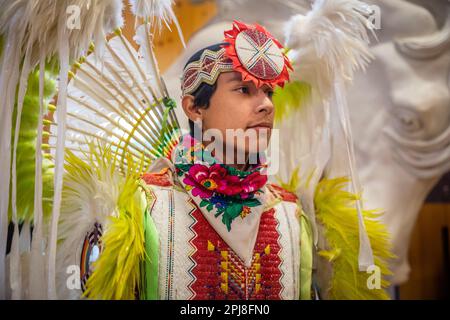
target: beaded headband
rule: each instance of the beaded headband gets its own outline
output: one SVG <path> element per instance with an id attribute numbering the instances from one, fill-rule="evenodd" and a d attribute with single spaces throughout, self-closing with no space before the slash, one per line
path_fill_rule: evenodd
<path id="1" fill-rule="evenodd" d="M 206 83 L 212 85 L 216 82 L 220 73 L 233 71 L 233 65 L 231 60 L 227 57 L 225 49 L 222 48 L 218 51 L 213 51 L 207 49 L 203 51 L 199 60 L 189 63 L 184 70 L 182 81 L 182 90 L 183 96 L 191 94 L 196 91 L 199 86 L 203 83 Z"/>

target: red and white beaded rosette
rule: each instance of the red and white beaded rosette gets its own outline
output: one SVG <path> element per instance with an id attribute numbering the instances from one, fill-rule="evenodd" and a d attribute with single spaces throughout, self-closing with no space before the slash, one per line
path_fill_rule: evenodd
<path id="1" fill-rule="evenodd" d="M 227 55 L 233 62 L 233 69 L 241 73 L 243 81 L 253 81 L 258 88 L 266 84 L 273 88 L 277 85 L 283 87 L 285 82 L 289 80 L 289 73 L 288 69 L 292 70 L 292 67 L 287 57 L 282 51 L 283 47 L 272 35 L 261 26 L 257 24 L 253 25 L 248 25 L 235 20 L 233 24 L 233 29 L 224 32 L 226 42 L 230 44 L 225 47 Z"/>

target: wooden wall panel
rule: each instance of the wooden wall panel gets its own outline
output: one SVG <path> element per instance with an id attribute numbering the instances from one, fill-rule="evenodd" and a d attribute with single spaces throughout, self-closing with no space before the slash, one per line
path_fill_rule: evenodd
<path id="1" fill-rule="evenodd" d="M 450 274 L 449 258 L 450 254 L 449 249 L 450 207 L 450 203 L 426 203 L 423 207 L 420 213 L 415 227 L 412 234 L 409 256 L 411 267 L 410 280 L 399 287 L 399 299 L 446 299 L 450 298 Z"/>

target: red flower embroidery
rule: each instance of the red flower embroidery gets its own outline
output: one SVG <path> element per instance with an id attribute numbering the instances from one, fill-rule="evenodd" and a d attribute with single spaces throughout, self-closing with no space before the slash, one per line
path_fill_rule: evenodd
<path id="1" fill-rule="evenodd" d="M 187 173 L 183 181 L 185 184 L 193 187 L 192 192 L 193 196 L 198 196 L 203 199 L 212 197 L 213 194 L 227 174 L 227 170 L 217 163 L 209 167 L 199 164 L 193 164 Z"/>

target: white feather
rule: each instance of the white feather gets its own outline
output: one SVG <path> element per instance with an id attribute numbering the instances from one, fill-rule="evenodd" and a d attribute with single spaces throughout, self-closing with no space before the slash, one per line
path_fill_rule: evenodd
<path id="1" fill-rule="evenodd" d="M 25 95 L 27 88 L 27 79 L 30 71 L 29 58 L 29 52 L 28 50 L 24 60 L 19 83 L 16 118 L 13 151 L 12 168 L 11 173 L 12 177 L 11 194 L 12 220 L 14 224 L 14 232 L 10 255 L 11 270 L 10 281 L 12 293 L 12 298 L 18 300 L 22 298 L 21 266 L 19 245 L 20 237 L 18 225 L 19 223 L 17 216 L 17 149 L 19 138 L 23 105 Z"/>
<path id="2" fill-rule="evenodd" d="M 158 25 L 161 26 L 161 21 L 163 21 L 168 25 L 171 21 L 171 15 L 172 7 L 175 1 L 171 0 L 130 0 L 131 8 L 134 15 L 141 18 L 147 19 L 151 19 L 155 20 L 155 18 L 159 19 Z"/>
<path id="3" fill-rule="evenodd" d="M 59 121 L 57 133 L 57 138 L 55 160 L 54 183 L 54 195 L 48 247 L 47 284 L 47 293 L 49 299 L 57 299 L 56 288 L 56 258 L 57 236 L 57 231 L 60 212 L 62 193 L 64 167 L 66 124 L 67 100 L 66 96 L 68 79 L 69 63 L 68 57 L 69 43 L 62 32 L 59 41 L 60 46 L 59 50 L 60 70 L 58 101 L 57 114 Z"/>
<path id="4" fill-rule="evenodd" d="M 294 15 L 285 25 L 286 46 L 291 50 L 289 55 L 294 64 L 295 78 L 309 83 L 318 90 L 321 97 L 329 98 L 333 90 L 333 82 L 337 73 L 345 80 L 353 79 L 354 70 L 364 69 L 373 57 L 368 48 L 369 40 L 367 30 L 372 25 L 367 15 L 371 13 L 369 5 L 357 0 L 316 0 L 313 5 L 312 10 L 306 15 Z"/>
<path id="5" fill-rule="evenodd" d="M 141 47 L 138 53 L 121 33 L 117 31 L 116 36 L 109 40 L 99 61 L 93 54 L 82 59 L 82 63 L 77 64 L 76 71 L 68 87 L 68 102 L 67 125 L 68 133 L 66 147 L 75 150 L 80 149 L 90 154 L 87 142 L 97 139 L 107 143 L 112 143 L 113 147 L 121 155 L 125 148 L 138 159 L 144 158 L 148 165 L 157 155 L 151 145 L 159 141 L 162 124 L 163 113 L 165 106 L 160 102 L 164 94 L 157 65 L 153 59 L 151 48 L 151 36 L 146 28 L 147 24 L 138 27 L 137 33 L 140 37 L 139 43 Z M 59 119 L 57 114 L 56 119 L 56 124 L 51 127 L 52 136 L 49 142 L 52 148 L 55 144 Z M 79 157 L 83 156 L 81 152 L 74 151 Z"/>
<path id="6" fill-rule="evenodd" d="M 31 245 L 30 261 L 28 273 L 29 275 L 28 299 L 46 299 L 45 264 L 43 245 L 43 218 L 42 195 L 43 191 L 42 172 L 42 134 L 44 107 L 44 61 L 41 57 L 40 65 L 39 90 L 39 101 L 38 132 L 36 140 L 35 163 L 36 167 L 35 174 L 34 214 L 34 218 L 33 241 Z"/>
<path id="7" fill-rule="evenodd" d="M 300 194 L 304 199 L 306 210 L 314 223 L 314 209 L 313 198 L 315 187 L 322 177 L 333 177 L 346 174 L 351 177 L 352 192 L 360 193 L 359 179 L 356 173 L 352 137 L 346 99 L 346 85 L 350 84 L 357 69 L 364 69 L 373 57 L 368 48 L 369 39 L 367 29 L 372 30 L 372 25 L 369 19 L 371 12 L 370 6 L 358 0 L 315 0 L 312 10 L 305 15 L 295 15 L 285 25 L 286 46 L 290 49 L 289 56 L 293 63 L 294 70 L 293 79 L 309 83 L 312 88 L 312 103 L 302 106 L 301 117 L 284 120 L 282 125 L 291 124 L 292 130 L 289 134 L 295 133 L 298 137 L 308 137 L 304 143 L 290 151 L 288 146 L 284 147 L 285 152 L 293 152 L 294 165 L 291 170 L 300 164 L 306 175 L 312 174 L 311 179 L 303 179 L 310 182 L 301 187 Z M 359 263 L 360 269 L 365 271 L 369 265 L 373 264 L 373 255 L 362 217 L 362 205 L 358 200 L 357 207 L 360 231 L 360 246 Z M 300 118 L 303 125 L 295 125 L 292 121 L 298 122 Z M 316 232 L 315 243 L 319 240 Z"/>
<path id="8" fill-rule="evenodd" d="M 162 23 L 163 21 L 170 31 L 170 24 L 174 23 L 176 27 L 181 41 L 184 47 L 186 47 L 182 31 L 177 18 L 172 9 L 174 2 L 173 0 L 129 0 L 131 5 L 132 11 L 136 17 L 144 18 L 149 21 L 152 26 L 156 25 L 157 29 L 161 29 Z"/>
<path id="9" fill-rule="evenodd" d="M 0 182 L 0 250 L 0 269 L 0 299 L 6 299 L 6 262 L 5 257 L 8 227 L 8 211 L 10 195 L 9 192 L 11 178 L 10 174 L 11 170 L 11 141 L 12 119 L 17 84 L 19 80 L 22 49 L 21 44 L 25 35 L 24 30 L 21 30 L 22 23 L 20 18 L 25 9 L 23 1 L 19 2 L 14 2 L 17 6 L 16 11 L 11 12 L 11 24 L 0 29 L 6 36 L 2 55 L 0 75 L 0 94 L 2 101 L 0 112 L 2 115 L 0 125 Z M 12 282 L 14 286 L 16 282 L 14 278 Z"/>
<path id="10" fill-rule="evenodd" d="M 40 55 L 48 58 L 57 54 L 59 49 L 58 42 L 58 36 L 62 31 L 66 32 L 70 43 L 69 56 L 70 61 L 76 59 L 87 51 L 91 42 L 95 42 L 98 47 L 104 42 L 106 35 L 123 24 L 122 13 L 123 4 L 121 0 L 111 0 L 107 1 L 99 0 L 17 0 L 13 1 L 7 0 L 0 0 L 0 6 L 3 10 L 0 16 L 0 34 L 5 34 L 5 31 L 12 27 L 26 31 L 26 37 L 20 40 L 22 48 L 31 48 L 31 67 L 37 66 Z M 21 23 L 14 25 L 13 15 L 19 15 Z"/>

